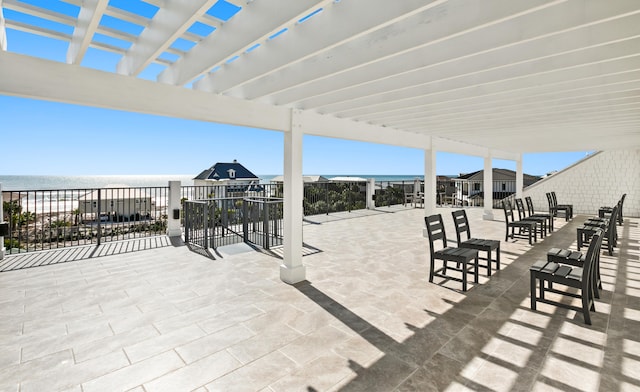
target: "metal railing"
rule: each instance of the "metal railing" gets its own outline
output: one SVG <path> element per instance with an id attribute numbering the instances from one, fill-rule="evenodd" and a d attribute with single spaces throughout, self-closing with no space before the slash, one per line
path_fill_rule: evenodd
<path id="1" fill-rule="evenodd" d="M 316 182 L 314 183 L 304 183 L 303 212 L 306 216 L 348 211 L 366 208 L 366 182 Z"/>
<path id="2" fill-rule="evenodd" d="M 9 233 L 4 238 L 7 254 L 53 249 L 71 246 L 94 244 L 98 245 L 102 242 L 138 238 L 165 233 L 167 225 L 167 187 L 142 187 L 138 188 L 114 188 L 8 191 L 3 191 L 3 220 L 8 223 Z"/>
<path id="3" fill-rule="evenodd" d="M 203 200 L 183 201 L 184 215 L 184 234 L 186 243 L 205 249 L 215 249 L 222 246 L 243 242 L 254 244 L 267 249 L 273 246 L 281 245 L 283 241 L 283 212 L 282 199 L 276 198 L 256 197 L 238 198 L 219 198 Z"/>
<path id="4" fill-rule="evenodd" d="M 168 218 L 167 214 L 169 187 L 122 187 L 115 188 L 3 191 L 3 221 L 8 223 L 9 233 L 4 236 L 4 245 L 8 254 L 92 244 L 166 234 Z M 209 185 L 205 186 L 181 186 L 181 203 L 201 199 L 237 200 L 220 202 L 225 204 L 216 205 L 217 219 L 225 224 L 216 226 L 216 246 L 244 241 L 242 227 L 244 198 L 264 199 L 283 198 L 283 183 L 237 186 Z M 367 208 L 367 182 L 320 182 L 304 184 L 303 212 L 305 216 L 355 210 Z M 375 183 L 374 201 L 376 207 L 407 204 L 407 195 L 414 194 L 415 181 L 388 181 Z M 462 206 L 463 202 L 458 195 L 451 194 L 451 181 L 437 181 L 436 203 Z M 494 193 L 494 208 L 501 208 L 501 198 Z M 269 228 L 270 233 L 282 233 L 281 226 Z M 256 223 L 252 222 L 259 234 L 265 231 Z M 420 182 L 420 188 L 415 191 L 424 193 L 424 183 Z M 509 188 L 503 197 L 513 197 Z M 194 240 L 199 234 L 192 232 L 189 236 Z M 183 225 L 185 212 L 183 207 L 181 215 Z M 483 205 L 480 197 L 476 205 Z"/>

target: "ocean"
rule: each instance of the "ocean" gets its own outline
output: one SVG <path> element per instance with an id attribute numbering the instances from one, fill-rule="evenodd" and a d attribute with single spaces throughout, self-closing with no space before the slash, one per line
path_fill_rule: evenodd
<path id="1" fill-rule="evenodd" d="M 63 176 L 25 175 L 0 175 L 0 182 L 3 191 L 41 190 L 60 189 L 77 189 L 102 188 L 110 186 L 129 187 L 154 187 L 167 186 L 169 181 L 181 181 L 182 185 L 193 185 L 193 175 L 127 175 Z M 422 175 L 373 175 L 351 174 L 341 174 L 337 175 L 322 175 L 327 178 L 347 176 L 351 177 L 374 178 L 376 182 L 399 181 L 413 181 L 416 177 L 423 179 Z M 258 175 L 261 179 L 261 183 L 267 183 L 277 175 Z"/>

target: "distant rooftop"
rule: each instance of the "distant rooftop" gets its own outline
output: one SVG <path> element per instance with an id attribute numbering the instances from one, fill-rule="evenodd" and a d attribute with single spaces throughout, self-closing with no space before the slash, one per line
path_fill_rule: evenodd
<path id="1" fill-rule="evenodd" d="M 235 160 L 230 163 L 217 163 L 208 169 L 203 170 L 199 175 L 194 178 L 194 180 L 226 181 L 231 180 L 259 180 L 259 177 L 254 174 Z"/>

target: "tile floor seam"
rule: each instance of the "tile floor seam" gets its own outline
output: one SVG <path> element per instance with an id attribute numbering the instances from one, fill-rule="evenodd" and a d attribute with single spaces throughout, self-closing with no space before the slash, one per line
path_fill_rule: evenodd
<path id="1" fill-rule="evenodd" d="M 125 356 L 125 357 L 129 363 L 129 365 L 132 365 L 133 363 L 129 356 L 128 356 L 126 351 L 125 348 L 126 347 L 122 347 L 121 349 L 120 347 L 120 351 L 122 351 Z"/>

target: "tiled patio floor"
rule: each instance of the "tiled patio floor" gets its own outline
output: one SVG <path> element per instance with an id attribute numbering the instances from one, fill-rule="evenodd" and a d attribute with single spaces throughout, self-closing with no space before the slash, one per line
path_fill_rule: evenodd
<path id="1" fill-rule="evenodd" d="M 279 280 L 279 259 L 260 252 L 231 251 L 213 261 L 181 247 L 169 246 L 0 273 L 0 391 L 269 391 L 513 391 L 614 391 L 640 390 L 640 219 L 626 219 L 615 255 L 601 257 L 604 291 L 596 306 L 592 327 L 584 324 L 580 313 L 540 304 L 537 312 L 530 311 L 528 266 L 552 247 L 576 247 L 575 227 L 585 219 L 580 216 L 568 223 L 556 218 L 556 232 L 531 247 L 523 239 L 502 244 L 502 270 L 465 293 L 458 291 L 459 283 L 428 284 L 427 239 L 423 237 L 423 211 L 416 209 L 304 225 L 304 243 L 319 250 L 304 257 L 308 281 L 293 287 Z M 504 239 L 503 212 L 495 210 L 496 221 L 481 221 L 481 209 L 469 209 L 472 232 L 476 237 Z M 449 208 L 441 211 L 451 239 L 455 237 Z"/>

